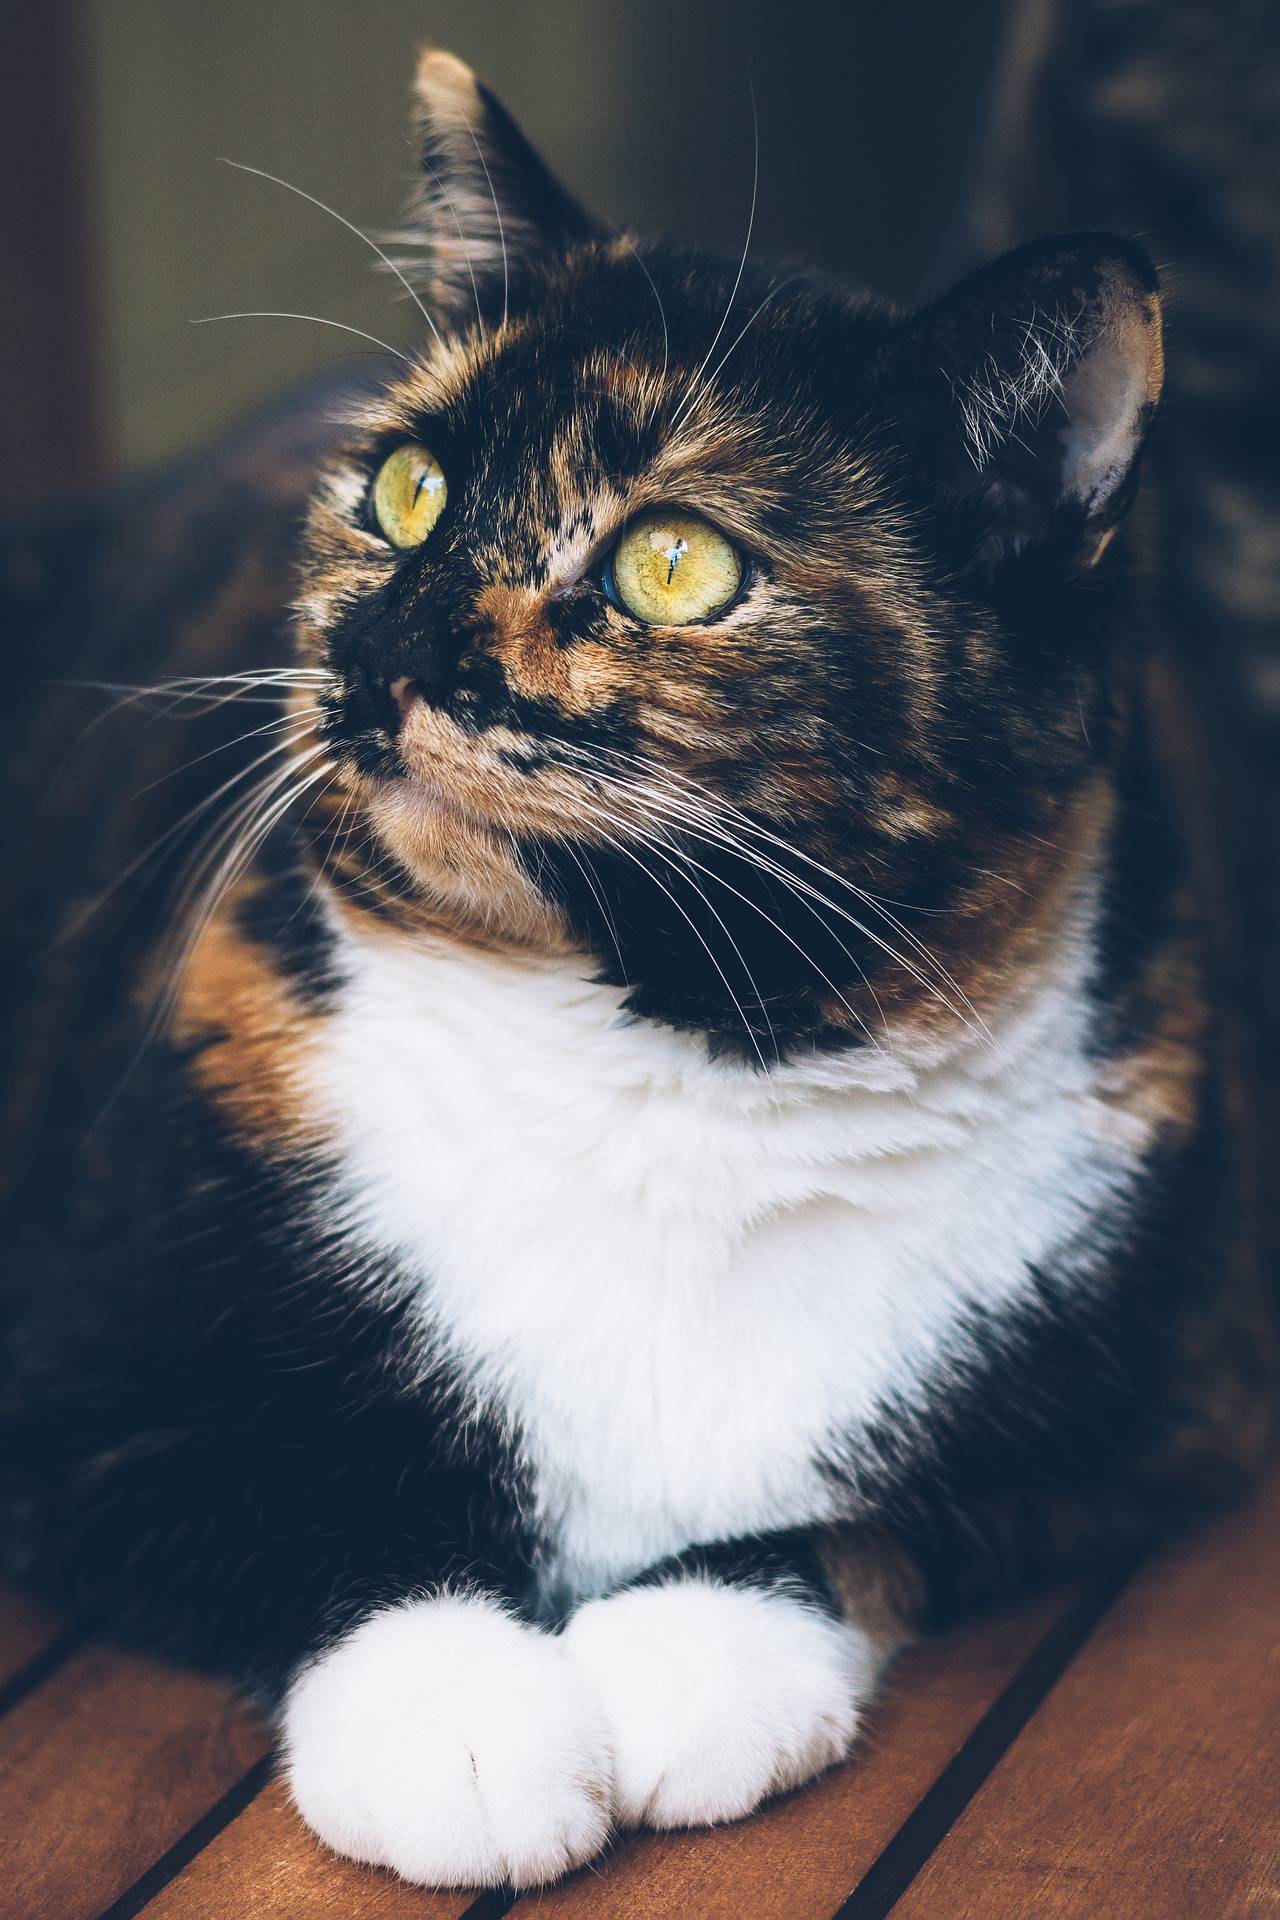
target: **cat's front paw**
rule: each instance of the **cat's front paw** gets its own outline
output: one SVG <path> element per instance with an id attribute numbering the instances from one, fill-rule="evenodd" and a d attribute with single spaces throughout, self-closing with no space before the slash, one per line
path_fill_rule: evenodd
<path id="1" fill-rule="evenodd" d="M 682 1578 L 663 1585 L 641 1586 L 586 1604 L 573 1615 L 563 1635 L 569 1658 L 589 1678 L 605 1708 L 614 1756 L 615 1810 L 622 1824 L 672 1827 L 711 1824 L 747 1814 L 770 1793 L 797 1785 L 846 1755 L 856 1734 L 860 1709 L 872 1691 L 880 1657 L 866 1634 L 783 1591 Z"/>
<path id="2" fill-rule="evenodd" d="M 589 1682 L 566 1658 L 561 1641 L 519 1623 L 486 1598 L 449 1596 L 411 1601 L 376 1613 L 301 1672 L 292 1685 L 282 1718 L 286 1769 L 293 1796 L 305 1820 L 333 1850 L 364 1862 L 390 1867 L 414 1883 L 439 1886 L 542 1885 L 590 1858 L 603 1844 L 610 1828 L 611 1762 L 607 1730 Z"/>

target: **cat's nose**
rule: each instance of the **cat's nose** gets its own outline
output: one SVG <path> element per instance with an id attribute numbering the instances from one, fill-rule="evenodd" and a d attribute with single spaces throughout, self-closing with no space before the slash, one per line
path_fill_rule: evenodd
<path id="1" fill-rule="evenodd" d="M 389 710 L 394 710 L 397 726 L 402 723 L 409 706 L 419 699 L 430 705 L 443 705 L 458 692 L 464 643 L 446 630 L 417 634 L 408 646 L 401 645 L 386 665 L 382 682 Z"/>
<path id="2" fill-rule="evenodd" d="M 404 661 L 404 677 L 410 681 L 421 698 L 432 704 L 441 704 L 457 689 L 460 659 L 464 649 L 464 643 L 448 632 L 436 632 L 428 636 L 424 635 L 409 651 Z"/>
<path id="3" fill-rule="evenodd" d="M 402 676 L 389 683 L 388 692 L 398 718 L 398 725 L 402 725 L 415 704 L 425 698 L 421 688 L 417 680 L 407 676 Z"/>

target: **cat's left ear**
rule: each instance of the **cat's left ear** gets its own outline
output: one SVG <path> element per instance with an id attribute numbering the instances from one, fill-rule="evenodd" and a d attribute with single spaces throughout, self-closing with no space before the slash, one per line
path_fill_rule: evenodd
<path id="1" fill-rule="evenodd" d="M 445 52 L 430 49 L 421 55 L 414 82 L 415 128 L 419 144 L 420 177 L 402 238 L 422 253 L 411 264 L 439 330 L 458 330 L 476 322 L 495 325 L 514 309 L 530 274 L 576 243 L 593 237 L 593 224 L 543 164 L 507 112 L 464 63 Z"/>
<path id="2" fill-rule="evenodd" d="M 1161 310 L 1155 271 L 1141 249 L 1116 235 L 1088 234 L 1049 239 L 1019 249 L 974 274 L 907 324 L 903 343 L 917 420 L 927 414 L 926 455 L 950 502 L 976 564 L 995 569 L 1005 557 L 1034 543 L 1070 570 L 1087 569 L 1100 557 L 1132 498 L 1142 446 L 1161 389 L 1163 370 Z"/>

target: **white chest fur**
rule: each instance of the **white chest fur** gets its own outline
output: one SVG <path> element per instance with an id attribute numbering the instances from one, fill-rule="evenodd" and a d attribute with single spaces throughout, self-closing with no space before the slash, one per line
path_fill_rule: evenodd
<path id="1" fill-rule="evenodd" d="M 424 1321 L 460 1361 L 479 1398 L 520 1431 L 559 1580 L 584 1593 L 692 1543 L 829 1517 L 836 1497 L 819 1464 L 823 1448 L 857 1432 L 889 1394 L 913 1403 L 942 1386 L 966 1304 L 1010 1302 L 1027 1284 L 1025 1271 L 1079 1231 L 1131 1173 L 1131 1156 L 1093 1123 L 1081 977 L 1089 915 L 1081 903 L 1074 931 L 986 1037 L 972 1031 L 930 1055 L 921 1048 L 813 1059 L 770 1074 L 708 1061 L 699 1042 L 621 1016 L 618 995 L 567 962 L 512 962 L 439 946 L 347 941 L 348 984 L 314 1063 L 314 1090 L 339 1141 L 351 1230 L 362 1245 L 394 1254 L 417 1282 Z"/>

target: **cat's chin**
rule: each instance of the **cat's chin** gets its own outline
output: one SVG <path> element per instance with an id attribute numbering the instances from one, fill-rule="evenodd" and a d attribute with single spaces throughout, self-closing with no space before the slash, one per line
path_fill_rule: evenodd
<path id="1" fill-rule="evenodd" d="M 490 826 L 483 816 L 466 803 L 448 782 L 434 774 L 415 771 L 411 772 L 406 783 L 406 797 L 411 808 L 425 812 L 446 822 L 451 821 L 465 828 L 484 829 Z"/>
<path id="2" fill-rule="evenodd" d="M 379 781 L 365 792 L 365 811 L 376 840 L 389 851 L 419 893 L 424 910 L 463 939 L 479 938 L 485 946 L 506 945 L 548 953 L 569 951 L 573 939 L 559 912 L 538 890 L 515 853 L 511 826 L 474 805 L 466 787 L 460 792 L 447 767 L 438 771 L 406 765 L 406 777 Z"/>

